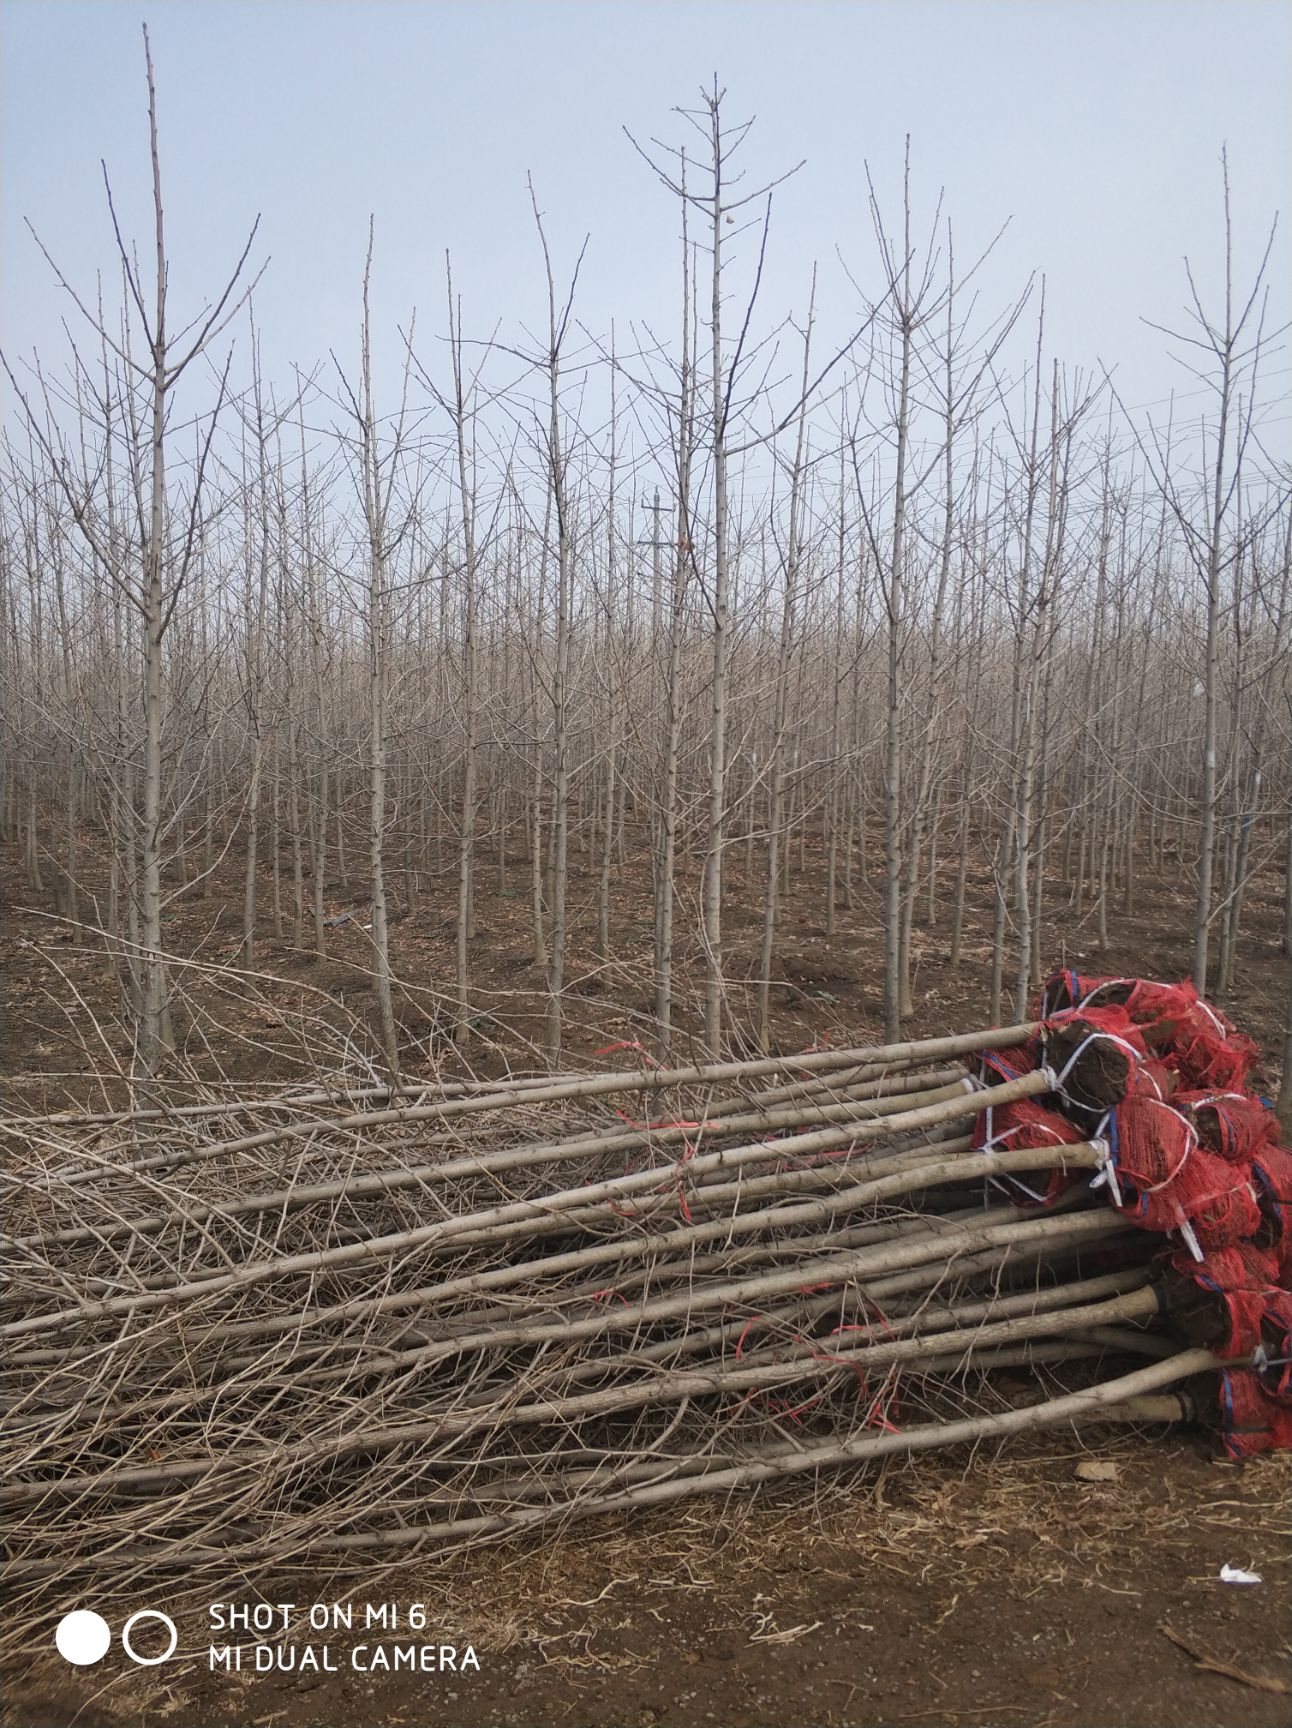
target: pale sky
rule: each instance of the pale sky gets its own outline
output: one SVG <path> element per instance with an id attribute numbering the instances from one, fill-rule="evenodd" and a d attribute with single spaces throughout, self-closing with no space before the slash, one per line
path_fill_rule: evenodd
<path id="1" fill-rule="evenodd" d="M 88 294 L 115 257 L 98 161 L 105 157 L 125 229 L 147 244 L 150 196 L 140 20 L 149 17 L 158 76 L 169 246 L 177 313 L 215 289 L 259 211 L 258 256 L 272 259 L 255 303 L 268 375 L 287 384 L 292 363 L 354 357 L 368 214 L 376 215 L 375 310 L 387 359 L 413 305 L 427 340 L 443 328 L 443 256 L 450 248 L 468 334 L 539 326 L 546 295 L 525 180 L 532 171 L 561 272 L 591 235 L 575 313 L 598 334 L 642 318 L 671 333 L 677 321 L 677 211 L 623 136 L 684 138 L 674 105 L 688 105 L 717 70 L 732 121 L 758 116 L 746 150 L 749 184 L 807 160 L 776 198 L 761 327 L 805 304 L 812 260 L 820 261 L 822 332 L 843 331 L 858 307 L 835 248 L 866 287 L 878 287 L 863 161 L 894 220 L 904 136 L 911 133 L 916 216 L 930 217 L 940 189 L 965 261 L 1010 217 L 1012 225 L 979 282 L 986 308 L 1001 307 L 1035 270 L 1048 274 L 1048 347 L 1072 366 L 1114 365 L 1128 404 L 1195 388 L 1140 319 L 1179 322 L 1186 251 L 1213 288 L 1220 260 L 1219 150 L 1229 145 L 1239 277 L 1246 282 L 1289 184 L 1292 9 L 1280 0 L 807 0 L 696 4 L 475 0 L 204 0 L 2 0 L 0 339 L 12 360 L 36 346 L 48 366 L 66 351 L 57 320 L 68 310 L 22 222 L 28 216 L 69 276 Z M 1289 243 L 1281 225 L 1269 275 L 1278 322 L 1288 314 Z M 1270 393 L 1288 393 L 1287 352 L 1270 361 Z"/>

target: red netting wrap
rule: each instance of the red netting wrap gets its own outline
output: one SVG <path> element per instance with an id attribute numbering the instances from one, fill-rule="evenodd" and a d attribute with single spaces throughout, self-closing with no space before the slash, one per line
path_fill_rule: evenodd
<path id="1" fill-rule="evenodd" d="M 1245 1172 L 1262 1148 L 1273 1144 L 1278 1127 L 1271 1113 L 1256 1098 L 1237 1092 L 1221 1093 L 1185 1090 L 1176 1094 L 1172 1102 L 1193 1124 L 1203 1146 L 1230 1162 L 1242 1166 Z"/>
<path id="2" fill-rule="evenodd" d="M 1253 1234 L 1260 1224 L 1260 1209 L 1245 1172 L 1240 1180 L 1232 1166 L 1200 1146 L 1193 1126 L 1175 1109 L 1152 1098 L 1128 1098 L 1114 1112 L 1112 1148 L 1124 1213 L 1142 1228 L 1161 1232 L 1190 1226 L 1203 1250 L 1219 1249 Z"/>
<path id="3" fill-rule="evenodd" d="M 1194 985 L 1187 981 L 1172 985 L 1137 978 L 1124 1004 L 1129 1017 L 1140 1029 L 1148 1045 L 1153 1049 L 1166 1052 L 1174 1048 L 1181 1027 L 1188 1023 L 1198 999 Z"/>
<path id="4" fill-rule="evenodd" d="M 1081 1132 L 1058 1111 L 1048 1108 L 1034 1098 L 1025 1098 L 987 1109 L 976 1119 L 973 1135 L 974 1149 L 1016 1149 L 1077 1144 L 1083 1139 Z M 1018 1204 L 1025 1206 L 1047 1206 L 1081 1179 L 1081 1174 L 1054 1170 L 1022 1178 L 1005 1175 L 994 1180 Z"/>
<path id="5" fill-rule="evenodd" d="M 1170 1266 L 1179 1278 L 1210 1294 L 1217 1302 L 1209 1306 L 1210 1331 L 1198 1338 L 1225 1360 L 1248 1355 L 1262 1345 L 1267 1310 L 1280 1294 L 1276 1257 L 1271 1252 L 1245 1241 L 1210 1253 L 1198 1262 L 1184 1249 L 1171 1255 Z"/>
<path id="6" fill-rule="evenodd" d="M 1142 979 L 1087 975 L 1068 970 L 1052 973 L 1032 1008 L 1037 1017 L 1045 1019 L 1073 1009 L 1123 1007 L 1151 1048 L 1165 1050 L 1172 1046 L 1180 1026 L 1187 1022 L 1198 999 L 1192 983 L 1166 984 Z"/>
<path id="7" fill-rule="evenodd" d="M 1270 1395 L 1256 1374 L 1242 1370 L 1229 1370 L 1221 1374 L 1219 1397 L 1221 1428 L 1225 1450 L 1232 1459 L 1245 1459 L 1271 1450 L 1292 1448 L 1292 1406 Z"/>
<path id="8" fill-rule="evenodd" d="M 973 1134 L 974 1148 L 998 1147 L 1029 1148 L 1050 1145 L 1068 1145 L 1080 1143 L 1083 1137 L 1077 1128 L 1058 1112 L 1043 1105 L 1034 1098 L 1023 1098 L 986 1110 L 977 1118 Z"/>
<path id="9" fill-rule="evenodd" d="M 1250 1239 L 1259 1227 L 1261 1211 L 1250 1181 L 1234 1186 L 1231 1166 L 1226 1187 L 1213 1189 L 1205 1198 L 1200 1199 L 1189 1221 L 1203 1251 L 1210 1251 Z M 1209 1159 L 1215 1155 L 1200 1154 Z"/>
<path id="10" fill-rule="evenodd" d="M 1252 1041 L 1236 1031 L 1227 1016 L 1196 998 L 1187 1017 L 1177 1030 L 1173 1046 L 1174 1063 L 1186 1084 L 1192 1087 L 1218 1091 L 1243 1089 L 1258 1051 Z"/>
<path id="11" fill-rule="evenodd" d="M 1268 1294 L 1262 1319 L 1262 1352 L 1256 1366 L 1263 1385 L 1275 1396 L 1285 1401 L 1292 1401 L 1292 1293 L 1280 1286 Z"/>
<path id="12" fill-rule="evenodd" d="M 1277 1125 L 1267 1107 L 1247 1089 L 1257 1049 L 1225 1016 L 1201 1000 L 1191 982 L 1169 983 L 1064 970 L 1051 973 L 1031 1011 L 1043 1022 L 1037 1047 L 981 1058 L 984 1083 L 1001 1084 L 1044 1063 L 1055 1076 L 1050 1094 L 983 1113 L 974 1135 L 975 1147 L 1062 1145 L 1099 1137 L 1109 1150 L 1097 1182 L 1120 1212 L 1143 1230 L 1170 1233 L 1174 1239 L 1158 1291 L 1180 1333 L 1234 1365 L 1221 1376 L 1220 1415 L 1226 1449 L 1235 1458 L 1292 1445 L 1292 1152 L 1277 1145 Z M 1016 1178 L 994 1178 L 1021 1205 L 1044 1206 L 1077 1179 L 1051 1174 L 1042 1193 L 1039 1173 L 1035 1185 Z"/>
<path id="13" fill-rule="evenodd" d="M 990 1051 L 982 1052 L 978 1054 L 979 1077 L 983 1085 L 991 1087 L 1008 1083 L 1036 1070 L 1040 1064 L 1039 1048 L 1035 1040 L 1030 1040 L 1023 1045 L 1004 1052 Z"/>
<path id="14" fill-rule="evenodd" d="M 1051 1017 L 1043 1029 L 1042 1035 L 1047 1047 L 1057 1033 L 1067 1028 L 1077 1028 L 1083 1039 L 1094 1037 L 1111 1040 L 1125 1048 L 1139 1060 L 1148 1054 L 1142 1035 L 1121 1006 L 1111 1005 L 1100 1007 L 1088 1007 L 1071 1010 Z"/>
<path id="15" fill-rule="evenodd" d="M 1056 1089 L 1067 1111 L 1086 1132 L 1092 1132 L 1100 1120 L 1124 1098 L 1139 1064 L 1148 1054 L 1142 1036 L 1121 1006 L 1073 1009 L 1047 1019 L 1041 1032 L 1046 1061 L 1056 1074 Z"/>
<path id="16" fill-rule="evenodd" d="M 1124 1004 L 1136 980 L 1110 976 L 1106 977 L 1079 974 L 1075 971 L 1066 969 L 1054 972 L 1048 977 L 1039 996 L 1030 1006 L 1034 1018 L 1047 1019 L 1067 1011 L 1089 1005 Z"/>
<path id="17" fill-rule="evenodd" d="M 1161 1102 L 1173 1101 L 1178 1083 L 1177 1078 L 1164 1061 L 1150 1057 L 1138 1064 L 1128 1082 L 1127 1097 L 1151 1097 Z"/>
<path id="18" fill-rule="evenodd" d="M 1252 1162 L 1252 1177 L 1262 1215 L 1262 1223 L 1257 1238 L 1264 1244 L 1272 1244 L 1280 1248 L 1285 1256 L 1292 1245 L 1292 1153 L 1272 1145 L 1261 1149 Z M 1284 1276 L 1286 1282 L 1287 1270 L 1285 1265 Z"/>

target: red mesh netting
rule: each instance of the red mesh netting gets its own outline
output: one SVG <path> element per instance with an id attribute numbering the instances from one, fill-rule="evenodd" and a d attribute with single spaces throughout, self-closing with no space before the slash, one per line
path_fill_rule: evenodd
<path id="1" fill-rule="evenodd" d="M 1136 981 L 1119 977 L 1083 975 L 1071 970 L 1054 971 L 1047 979 L 1040 994 L 1031 1005 L 1030 1012 L 1034 1018 L 1047 1019 L 1066 1011 L 1088 1005 L 1093 1006 L 1125 1003 Z"/>
<path id="2" fill-rule="evenodd" d="M 1264 1359 L 1257 1367 L 1263 1385 L 1274 1395 L 1285 1400 L 1292 1400 L 1292 1293 L 1279 1286 L 1267 1296 L 1261 1327 Z"/>
<path id="3" fill-rule="evenodd" d="M 1180 1278 L 1219 1299 L 1219 1308 L 1211 1312 L 1222 1328 L 1200 1339 L 1225 1359 L 1248 1355 L 1264 1342 L 1262 1331 L 1268 1307 L 1280 1295 L 1276 1257 L 1246 1241 L 1207 1253 L 1202 1261 L 1195 1261 L 1185 1249 L 1172 1254 L 1169 1265 Z"/>
<path id="4" fill-rule="evenodd" d="M 1046 1060 L 1057 1076 L 1056 1087 L 1069 1113 L 1074 1113 L 1079 1126 L 1089 1131 L 1094 1121 L 1123 1100 L 1137 1066 L 1148 1054 L 1143 1038 L 1122 1007 L 1110 1006 L 1071 1010 L 1051 1017 L 1043 1026 L 1042 1037 Z"/>
<path id="5" fill-rule="evenodd" d="M 1045 1063 L 1055 1074 L 1055 1088 L 1043 1101 L 1029 1099 L 979 1117 L 974 1146 L 1033 1146 L 1071 1144 L 1098 1134 L 1109 1141 L 1108 1191 L 1122 1213 L 1141 1228 L 1176 1235 L 1157 1290 L 1179 1333 L 1231 1363 L 1249 1356 L 1251 1367 L 1231 1367 L 1221 1377 L 1219 1412 L 1226 1450 L 1236 1459 L 1292 1444 L 1292 1153 L 1274 1144 L 1278 1129 L 1268 1109 L 1245 1089 L 1257 1047 L 1199 997 L 1190 980 L 1172 984 L 1063 970 L 1051 973 L 1031 1012 L 1043 1022 L 1038 1047 L 984 1057 L 980 1072 L 985 1084 L 1000 1084 Z M 1045 1205 L 1077 1179 L 1049 1174 L 1044 1194 L 1037 1178 L 995 1178 L 1020 1205 Z"/>
<path id="6" fill-rule="evenodd" d="M 1204 1251 L 1211 1251 L 1252 1237 L 1261 1222 L 1259 1206 L 1251 1182 L 1234 1183 L 1234 1166 L 1226 1166 L 1223 1161 L 1217 1161 L 1228 1174 L 1222 1178 L 1215 1174 L 1226 1185 L 1218 1190 L 1214 1186 L 1209 1194 L 1199 1199 L 1190 1220 L 1197 1239 Z M 1210 1162 L 1215 1156 L 1199 1152 L 1197 1156 Z"/>
<path id="7" fill-rule="evenodd" d="M 1292 1406 L 1269 1394 L 1257 1376 L 1249 1371 L 1231 1370 L 1221 1373 L 1219 1398 L 1222 1435 L 1226 1452 L 1235 1460 L 1251 1457 L 1270 1450 L 1292 1448 Z"/>
<path id="8" fill-rule="evenodd" d="M 1128 1082 L 1127 1097 L 1150 1097 L 1162 1102 L 1173 1101 L 1178 1083 L 1177 1078 L 1164 1061 L 1150 1057 L 1138 1064 Z"/>
<path id="9" fill-rule="evenodd" d="M 1046 1107 L 1034 1098 L 1025 1098 L 987 1109 L 976 1119 L 973 1134 L 973 1148 L 1017 1149 L 1081 1143 L 1082 1133 L 1060 1113 Z M 1049 1205 L 1081 1179 L 1081 1173 L 1054 1171 L 1030 1173 L 1025 1177 L 1002 1176 L 995 1179 L 1019 1205 Z"/>
<path id="10" fill-rule="evenodd" d="M 1260 1210 L 1250 1184 L 1238 1179 L 1233 1167 L 1200 1146 L 1191 1124 L 1174 1109 L 1152 1098 L 1128 1098 L 1114 1114 L 1114 1154 L 1124 1213 L 1143 1229 L 1165 1231 L 1191 1225 L 1203 1250 L 1221 1248 L 1253 1234 L 1260 1222 Z"/>
<path id="11" fill-rule="evenodd" d="M 1247 1168 L 1260 1150 L 1275 1141 L 1278 1123 L 1257 1098 L 1241 1093 L 1186 1090 L 1177 1093 L 1172 1102 L 1193 1124 L 1203 1146 L 1230 1162 Z"/>
<path id="12" fill-rule="evenodd" d="M 1236 1031 L 1226 1016 L 1196 998 L 1187 1017 L 1177 1030 L 1173 1046 L 1174 1063 L 1188 1086 L 1208 1090 L 1236 1090 L 1245 1086 L 1250 1069 L 1258 1054 L 1257 1048 L 1251 1040 Z"/>
<path id="13" fill-rule="evenodd" d="M 1023 1098 L 984 1111 L 976 1120 L 973 1135 L 974 1148 L 987 1146 L 1023 1148 L 1080 1143 L 1083 1137 L 1078 1129 L 1057 1111 L 1047 1108 L 1034 1098 Z"/>
<path id="14" fill-rule="evenodd" d="M 1156 1050 L 1168 1051 L 1173 1048 L 1181 1026 L 1187 1024 L 1198 1000 L 1194 986 L 1188 980 L 1172 985 L 1137 978 L 1133 984 L 1125 1005 L 1128 1015 L 1141 1030 L 1147 1043 Z"/>
<path id="15" fill-rule="evenodd" d="M 1149 1047 L 1165 1050 L 1173 1044 L 1178 1028 L 1188 1020 L 1198 996 L 1191 982 L 1172 984 L 1113 976 L 1082 975 L 1066 969 L 1051 974 L 1032 1008 L 1037 1017 L 1048 1018 L 1073 1009 L 1124 1007 L 1130 1020 L 1139 1027 Z"/>
<path id="16" fill-rule="evenodd" d="M 1252 1162 L 1252 1175 L 1262 1213 L 1262 1226 L 1258 1234 L 1262 1243 L 1287 1244 L 1292 1240 L 1292 1153 L 1275 1146 L 1268 1146 L 1261 1149 Z"/>
<path id="17" fill-rule="evenodd" d="M 1145 1057 L 1147 1052 L 1142 1035 L 1123 1008 L 1115 1004 L 1070 1010 L 1051 1017 L 1043 1029 L 1042 1035 L 1047 1048 L 1055 1035 L 1069 1028 L 1076 1028 L 1083 1038 L 1093 1036 L 1110 1039 L 1129 1046 L 1137 1058 Z"/>
<path id="18" fill-rule="evenodd" d="M 1030 1040 L 1023 1045 L 1003 1052 L 989 1051 L 978 1053 L 979 1079 L 987 1086 L 995 1086 L 1007 1083 L 1037 1069 L 1040 1063 L 1039 1044 L 1034 1040 Z"/>

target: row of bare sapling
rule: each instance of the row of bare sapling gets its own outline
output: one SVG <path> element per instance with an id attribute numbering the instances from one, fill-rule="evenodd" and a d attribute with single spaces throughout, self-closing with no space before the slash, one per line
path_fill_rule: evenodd
<path id="1" fill-rule="evenodd" d="M 1046 1072 L 976 1091 L 963 1063 L 977 1051 L 1022 1043 L 1030 1026 L 947 1039 L 738 1063 L 435 1087 L 396 1097 L 321 1089 L 238 1101 L 216 1091 L 183 1107 L 7 1120 L 5 1211 L 9 1299 L 3 1330 L 5 1573 L 34 1610 L 95 1574 L 124 1589 L 160 1574 L 197 1596 L 234 1571 L 343 1564 L 361 1569 L 602 1511 L 658 1505 L 878 1458 L 1080 1420 L 1176 1420 L 1190 1407 L 1185 1381 L 1215 1366 L 1207 1353 L 1177 1345 L 1158 1318 L 1146 1240 L 1084 1183 L 1044 1214 L 1022 1212 L 995 1185 L 1003 1175 L 1098 1168 L 1097 1145 L 974 1152 L 968 1131 L 982 1107 L 1045 1090 Z"/>

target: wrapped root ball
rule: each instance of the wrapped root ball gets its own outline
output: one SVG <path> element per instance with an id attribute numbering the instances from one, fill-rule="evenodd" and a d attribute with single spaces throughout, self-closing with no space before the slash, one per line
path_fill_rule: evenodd
<path id="1" fill-rule="evenodd" d="M 1198 1262 L 1184 1249 L 1171 1255 L 1161 1290 L 1167 1311 L 1193 1344 L 1210 1349 L 1225 1360 L 1250 1354 L 1261 1344 L 1263 1323 L 1268 1302 L 1278 1291 L 1276 1258 L 1272 1253 L 1245 1242 L 1214 1251 Z"/>
<path id="2" fill-rule="evenodd" d="M 1247 1168 L 1262 1149 L 1273 1144 L 1277 1134 L 1277 1124 L 1273 1116 L 1255 1097 L 1237 1092 L 1209 1092 L 1196 1090 L 1178 1092 L 1172 1102 L 1193 1124 L 1204 1147 L 1230 1162 Z"/>
<path id="3" fill-rule="evenodd" d="M 1079 1144 L 1082 1140 L 1081 1131 L 1057 1111 L 1049 1108 L 1034 1098 L 1024 1098 L 986 1110 L 977 1118 L 973 1133 L 974 1149 L 1022 1149 Z M 1055 1169 L 1047 1173 L 1043 1169 L 1025 1176 L 1002 1176 L 992 1179 L 1019 1206 L 1048 1206 L 1082 1179 L 1082 1174 Z"/>
<path id="4" fill-rule="evenodd" d="M 1228 1018 L 1200 999 L 1195 999 L 1186 1020 L 1178 1027 L 1172 1054 L 1182 1077 L 1191 1088 L 1214 1090 L 1236 1090 L 1244 1087 L 1258 1052 L 1253 1041 L 1236 1031 Z"/>
<path id="5" fill-rule="evenodd" d="M 1135 1070 L 1148 1054 L 1142 1037 L 1121 1006 L 1072 1010 L 1046 1021 L 1042 1035 L 1045 1059 L 1057 1076 L 1057 1088 L 1065 1111 L 1086 1134 L 1094 1133 L 1102 1119 L 1126 1097 Z"/>

